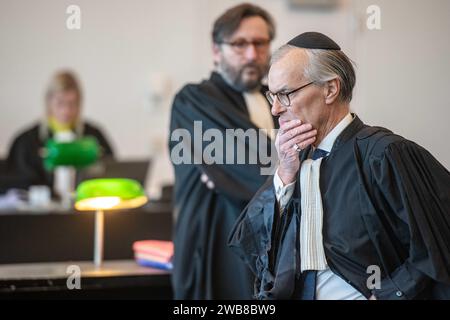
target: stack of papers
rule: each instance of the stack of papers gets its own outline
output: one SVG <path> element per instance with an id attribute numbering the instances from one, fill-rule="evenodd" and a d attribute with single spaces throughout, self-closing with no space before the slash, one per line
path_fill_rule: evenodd
<path id="1" fill-rule="evenodd" d="M 144 240 L 142 241 L 136 241 L 133 245 L 133 249 L 136 262 L 140 265 L 143 266 L 167 270 L 171 270 L 173 268 L 172 261 L 174 250 L 173 242 L 169 241 L 153 240 Z"/>

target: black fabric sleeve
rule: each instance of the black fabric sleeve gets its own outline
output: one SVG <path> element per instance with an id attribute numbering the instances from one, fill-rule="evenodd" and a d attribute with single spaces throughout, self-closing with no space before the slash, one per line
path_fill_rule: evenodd
<path id="1" fill-rule="evenodd" d="M 85 136 L 91 136 L 97 139 L 98 143 L 102 150 L 102 157 L 114 158 L 114 152 L 113 148 L 111 144 L 101 130 L 94 126 L 90 124 L 86 124 L 86 129 Z"/>
<path id="2" fill-rule="evenodd" d="M 202 128 L 203 132 L 209 129 L 218 130 L 225 139 L 226 129 L 245 128 L 248 121 L 244 118 L 245 116 L 235 111 L 234 108 L 225 102 L 221 101 L 211 93 L 206 94 L 195 87 L 187 87 L 180 92 L 175 98 L 172 108 L 171 123 L 171 133 L 178 129 L 184 129 L 188 131 L 191 138 L 189 142 L 191 145 L 185 148 L 190 151 L 192 156 L 191 160 L 200 159 L 199 164 L 194 164 L 200 173 L 204 173 L 214 182 L 216 191 L 225 195 L 230 199 L 248 202 L 268 177 L 260 174 L 262 166 L 257 158 L 257 163 L 250 163 L 240 164 L 235 161 L 231 164 L 227 164 L 225 160 L 227 150 L 225 144 L 222 151 L 224 162 L 219 164 L 217 163 L 206 164 L 203 157 L 205 148 L 211 142 L 203 141 L 201 147 L 196 149 L 194 139 L 196 135 L 194 131 L 195 121 L 201 121 Z M 234 149 L 235 158 L 241 149 L 248 153 L 252 152 L 257 153 L 258 146 L 252 145 L 247 141 L 238 139 Z M 176 145 L 183 142 L 169 140 L 169 149 L 171 153 Z"/>
<path id="3" fill-rule="evenodd" d="M 405 246 L 408 250 L 408 257 L 388 278 L 383 280 L 380 289 L 374 291 L 376 296 L 383 299 L 413 299 L 419 296 L 428 284 L 433 281 L 446 285 L 450 285 L 450 173 L 428 151 L 413 142 L 405 140 L 389 144 L 381 156 L 369 158 L 372 174 L 373 182 L 384 201 L 389 212 L 393 212 L 408 228 L 409 239 Z"/>
<path id="4" fill-rule="evenodd" d="M 45 177 L 45 173 L 43 172 L 42 161 L 38 153 L 38 147 L 33 138 L 35 138 L 28 132 L 24 133 L 15 138 L 10 148 L 7 159 L 7 167 L 10 174 L 16 177 L 14 180 L 20 181 L 22 185 L 27 187 L 33 184 L 46 184 Z"/>
<path id="5" fill-rule="evenodd" d="M 255 275 L 254 295 L 256 299 L 264 300 L 269 299 L 292 299 L 295 291 L 296 279 L 299 275 L 299 225 L 300 221 L 292 200 L 278 220 L 279 214 L 275 192 L 273 185 L 273 177 L 270 178 L 258 192 L 243 212 L 237 221 L 230 235 L 228 244 L 235 253 L 248 265 Z"/>

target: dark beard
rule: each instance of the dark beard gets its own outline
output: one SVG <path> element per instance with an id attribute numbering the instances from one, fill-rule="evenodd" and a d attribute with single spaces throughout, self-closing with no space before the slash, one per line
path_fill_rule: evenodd
<path id="1" fill-rule="evenodd" d="M 252 62 L 244 65 L 241 69 L 237 70 L 224 61 L 220 64 L 219 69 L 221 74 L 225 80 L 231 87 L 240 92 L 245 92 L 252 91 L 260 87 L 262 78 L 264 77 L 268 70 L 268 66 L 261 66 L 256 63 Z M 243 81 L 243 73 L 246 67 L 251 67 L 256 68 L 258 73 L 258 77 L 254 80 L 250 81 Z"/>

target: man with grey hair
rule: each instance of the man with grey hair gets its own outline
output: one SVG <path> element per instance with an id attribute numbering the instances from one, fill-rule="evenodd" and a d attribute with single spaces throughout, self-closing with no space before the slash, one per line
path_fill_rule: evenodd
<path id="1" fill-rule="evenodd" d="M 279 117 L 280 129 L 276 140 L 279 162 L 277 172 L 258 192 L 241 215 L 229 238 L 229 244 L 256 274 L 255 297 L 261 299 L 316 299 L 337 300 L 450 298 L 450 174 L 431 154 L 418 145 L 382 128 L 365 125 L 355 114 L 350 113 L 350 103 L 355 82 L 355 73 L 351 62 L 334 41 L 321 33 L 310 32 L 298 35 L 274 54 L 269 74 L 269 89 L 267 97 L 272 106 L 272 114 Z"/>

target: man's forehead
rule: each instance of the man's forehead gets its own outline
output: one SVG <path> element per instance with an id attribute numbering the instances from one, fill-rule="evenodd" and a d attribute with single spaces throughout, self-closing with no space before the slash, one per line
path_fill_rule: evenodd
<path id="1" fill-rule="evenodd" d="M 302 80 L 303 78 L 304 69 L 308 61 L 308 57 L 305 51 L 301 49 L 296 48 L 289 51 L 283 56 L 271 65 L 268 76 L 268 81 L 269 87 L 272 92 L 277 92 L 284 89 L 285 87 L 289 87 L 292 85 L 298 85 L 298 82 Z"/>
<path id="2" fill-rule="evenodd" d="M 238 28 L 229 38 L 232 39 L 244 38 L 259 39 L 268 39 L 269 35 L 269 28 L 265 20 L 258 16 L 248 17 L 243 19 L 240 24 Z"/>

